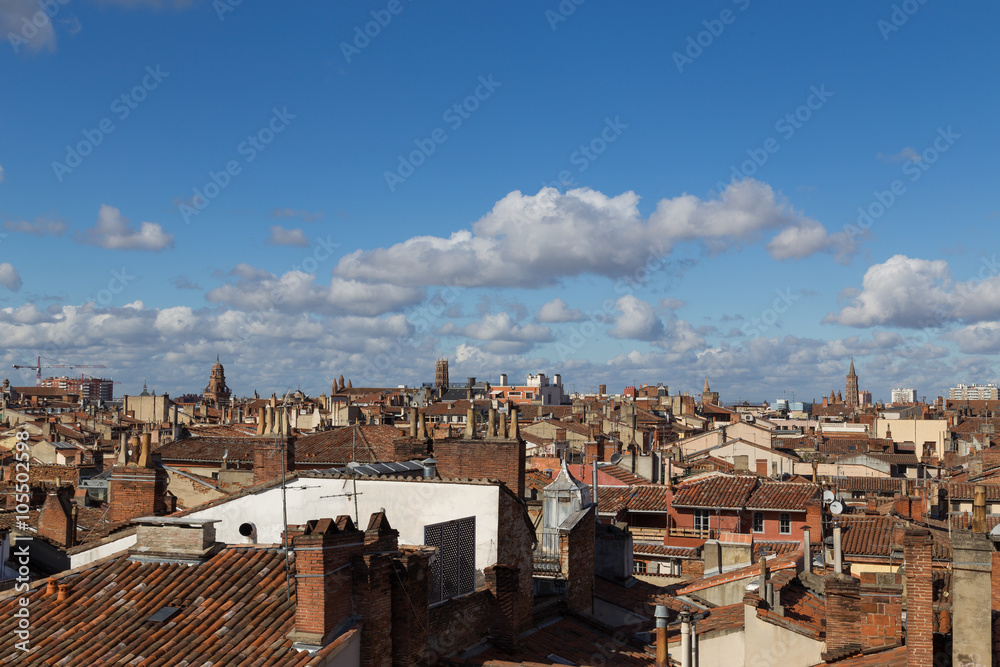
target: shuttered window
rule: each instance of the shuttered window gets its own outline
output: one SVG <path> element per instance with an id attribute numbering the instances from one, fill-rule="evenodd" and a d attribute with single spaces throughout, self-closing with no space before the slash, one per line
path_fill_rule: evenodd
<path id="1" fill-rule="evenodd" d="M 474 591 L 475 585 L 475 516 L 426 526 L 424 532 L 424 541 L 426 545 L 436 547 L 438 551 L 431 568 L 430 603 L 432 604 Z"/>

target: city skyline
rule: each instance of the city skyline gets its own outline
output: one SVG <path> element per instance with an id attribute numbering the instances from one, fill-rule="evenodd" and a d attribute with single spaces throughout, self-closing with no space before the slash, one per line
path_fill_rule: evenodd
<path id="1" fill-rule="evenodd" d="M 101 375 L 123 382 L 114 393 L 137 393 L 145 378 L 160 393 L 200 392 L 219 354 L 235 396 L 300 388 L 317 396 L 341 373 L 357 386 L 415 385 L 433 379 L 435 358 L 449 357 L 453 378 L 561 373 L 568 391 L 662 382 L 675 391 L 698 392 L 705 376 L 724 400 L 817 399 L 842 387 L 852 356 L 862 388 L 888 403 L 892 388 L 911 387 L 930 400 L 961 383 L 996 383 L 1000 334 L 1000 291 L 995 174 L 998 48 L 990 33 L 1000 9 L 984 1 L 958 6 L 886 2 L 776 8 L 744 0 L 689 7 L 607 7 L 592 3 L 511 3 L 495 8 L 390 1 L 341 6 L 313 3 L 300 10 L 233 2 L 53 2 L 11 1 L 0 12 L 0 63 L 10 90 L 27 91 L 5 110 L 0 150 L 0 326 L 6 346 L 0 359 L 14 385 L 34 385 L 34 371 L 10 369 L 41 356 L 67 363 L 104 365 Z"/>

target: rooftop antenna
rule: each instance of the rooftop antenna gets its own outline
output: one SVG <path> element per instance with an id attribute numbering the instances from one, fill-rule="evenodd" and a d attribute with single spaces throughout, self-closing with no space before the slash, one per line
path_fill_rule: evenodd
<path id="1" fill-rule="evenodd" d="M 281 488 L 283 523 L 283 546 L 285 561 L 286 601 L 290 602 L 290 567 L 288 533 L 287 504 L 286 491 L 286 472 L 285 465 L 286 461 L 285 450 L 287 447 L 287 440 L 281 437 L 283 435 L 279 430 L 275 430 L 275 446 L 281 448 Z M 285 393 L 281 401 L 282 410 L 284 410 L 288 395 L 291 390 L 290 387 Z M 278 420 L 284 423 L 288 416 L 284 414 L 284 419 Z"/>

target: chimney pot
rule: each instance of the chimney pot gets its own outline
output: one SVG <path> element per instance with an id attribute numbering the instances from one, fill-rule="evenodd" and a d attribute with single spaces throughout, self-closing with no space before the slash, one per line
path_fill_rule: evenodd
<path id="1" fill-rule="evenodd" d="M 62 602 L 66 600 L 69 596 L 70 592 L 70 584 L 58 584 L 58 590 L 57 601 Z"/>
<path id="2" fill-rule="evenodd" d="M 56 594 L 58 588 L 58 584 L 57 580 L 53 578 L 48 578 L 46 586 L 46 591 L 45 593 L 46 597 L 50 597 Z"/>

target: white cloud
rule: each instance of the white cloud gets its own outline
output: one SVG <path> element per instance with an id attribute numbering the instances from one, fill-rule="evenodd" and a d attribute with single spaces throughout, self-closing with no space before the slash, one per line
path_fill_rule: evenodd
<path id="1" fill-rule="evenodd" d="M 270 235 L 267 241 L 270 245 L 295 246 L 304 247 L 309 245 L 309 242 L 301 228 L 287 229 L 279 225 L 270 226 Z"/>
<path id="2" fill-rule="evenodd" d="M 487 314 L 480 320 L 461 327 L 449 322 L 442 326 L 438 333 L 442 335 L 460 335 L 483 341 L 532 342 L 548 341 L 552 339 L 552 330 L 548 327 L 529 323 L 521 325 L 514 321 L 508 313 Z"/>
<path id="3" fill-rule="evenodd" d="M 20 276 L 12 264 L 4 262 L 0 264 L 0 285 L 1 285 L 12 291 L 19 291 L 22 285 L 22 281 Z"/>
<path id="4" fill-rule="evenodd" d="M 983 258 L 978 273 L 979 278 L 963 282 L 954 282 L 946 260 L 927 260 L 895 255 L 883 263 L 873 265 L 865 272 L 861 291 L 848 293 L 852 303 L 835 314 L 829 313 L 823 321 L 858 327 L 888 325 L 913 328 L 938 327 L 955 321 L 970 322 L 1000 319 L 1000 267 L 994 258 Z"/>
<path id="5" fill-rule="evenodd" d="M 130 221 L 122 215 L 119 209 L 102 203 L 95 226 L 87 229 L 76 237 L 79 242 L 91 245 L 96 245 L 107 249 L 160 251 L 173 247 L 173 236 L 165 232 L 160 224 L 152 222 L 141 222 L 138 229 L 131 225 Z"/>
<path id="6" fill-rule="evenodd" d="M 346 278 L 411 285 L 416 280 L 426 285 L 534 287 L 554 285 L 562 278 L 588 273 L 618 278 L 664 255 L 681 242 L 699 243 L 709 250 L 720 251 L 739 243 L 754 242 L 764 232 L 805 224 L 808 220 L 795 212 L 765 184 L 751 179 L 729 185 L 719 199 L 703 200 L 689 194 L 661 201 L 647 221 L 638 212 L 639 195 L 629 192 L 613 197 L 585 188 L 562 192 L 548 187 L 531 196 L 514 191 L 496 203 L 492 210 L 472 225 L 471 230 L 458 230 L 449 237 L 418 236 L 386 248 L 354 252 L 342 258 L 334 271 Z"/>
<path id="7" fill-rule="evenodd" d="M 271 309 L 287 313 L 311 312 L 321 314 L 379 315 L 421 302 L 425 296 L 424 288 L 361 282 L 334 277 L 328 286 L 317 284 L 313 275 L 298 271 L 289 271 L 279 277 L 246 264 L 239 264 L 230 273 L 241 279 L 209 291 L 205 296 L 208 301 L 250 310 Z"/>
<path id="8" fill-rule="evenodd" d="M 922 160 L 920 154 L 912 147 L 905 147 L 897 153 L 893 154 L 888 154 L 878 153 L 877 158 L 882 161 L 890 163 L 908 161 L 912 161 L 917 162 Z"/>
<path id="9" fill-rule="evenodd" d="M 68 224 L 61 220 L 38 217 L 34 221 L 22 220 L 17 221 L 11 220 L 6 220 L 3 224 L 3 228 L 7 230 L 39 236 L 60 236 L 67 230 Z"/>
<path id="10" fill-rule="evenodd" d="M 614 338 L 651 341 L 663 338 L 665 331 L 663 323 L 656 314 L 652 305 L 632 295 L 621 296 L 616 302 L 615 307 L 620 314 L 615 317 L 615 326 L 607 332 Z"/>
<path id="11" fill-rule="evenodd" d="M 766 247 L 771 256 L 778 260 L 795 259 L 801 259 L 822 252 L 832 252 L 837 254 L 837 258 L 842 261 L 854 251 L 854 245 L 851 239 L 844 233 L 829 234 L 823 225 L 811 219 L 805 219 L 800 223 L 785 228 L 768 243 Z"/>
<path id="12" fill-rule="evenodd" d="M 943 334 L 942 338 L 957 343 L 961 352 L 967 354 L 995 354 L 1000 353 L 1000 322 L 982 322 Z"/>
<path id="13" fill-rule="evenodd" d="M 0 34 L 17 53 L 23 49 L 32 53 L 36 53 L 44 49 L 55 53 L 57 42 L 55 32 L 50 18 L 37 2 L 30 0 L 4 0 L 0 5 Z"/>
<path id="14" fill-rule="evenodd" d="M 554 323 L 577 322 L 584 319 L 584 315 L 580 309 L 570 309 L 562 298 L 557 297 L 541 306 L 536 317 L 539 322 L 546 323 Z"/>

